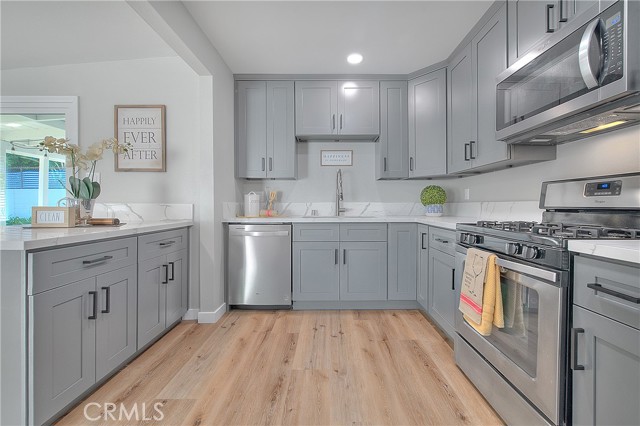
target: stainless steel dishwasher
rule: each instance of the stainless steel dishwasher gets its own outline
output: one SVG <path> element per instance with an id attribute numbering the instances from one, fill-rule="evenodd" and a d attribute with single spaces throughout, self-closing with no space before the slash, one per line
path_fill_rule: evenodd
<path id="1" fill-rule="evenodd" d="M 228 270 L 229 305 L 237 307 L 254 308 L 290 308 L 292 291 L 291 278 L 291 225 L 275 224 L 245 225 L 238 225 L 230 224 L 229 229 L 227 258 Z"/>

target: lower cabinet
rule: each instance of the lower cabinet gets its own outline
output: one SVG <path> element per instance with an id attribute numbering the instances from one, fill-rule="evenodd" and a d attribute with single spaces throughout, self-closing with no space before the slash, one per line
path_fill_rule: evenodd
<path id="1" fill-rule="evenodd" d="M 340 265 L 339 254 L 340 246 L 339 242 L 294 242 L 293 247 L 293 301 L 335 301 L 340 299 Z"/>
<path id="2" fill-rule="evenodd" d="M 405 223 L 403 224 L 389 224 L 388 231 L 388 300 L 416 300 L 417 266 L 417 254 L 416 250 L 417 228 L 416 224 Z"/>
<path id="3" fill-rule="evenodd" d="M 46 422 L 107 374 L 136 352 L 136 316 L 136 265 L 130 266 L 59 287 L 29 297 L 31 316 L 30 351 L 32 358 L 29 367 L 31 380 L 29 400 L 30 410 L 29 417 L 34 425 Z"/>
<path id="4" fill-rule="evenodd" d="M 180 319 L 187 309 L 187 251 L 184 249 L 179 251 L 156 257 L 140 262 L 138 266 L 138 340 L 137 347 L 142 348 L 163 332 L 168 327 Z"/>
<path id="5" fill-rule="evenodd" d="M 457 309 L 459 296 L 455 284 L 455 252 L 451 250 L 455 237 L 455 233 L 451 231 L 441 230 L 431 227 L 430 236 L 428 273 L 429 277 L 428 284 L 428 314 L 442 329 L 448 335 L 453 338 L 455 331 L 455 316 Z"/>
<path id="6" fill-rule="evenodd" d="M 573 311 L 573 322 L 575 338 L 573 340 L 573 386 L 572 409 L 574 425 L 633 425 L 640 424 L 640 407 L 638 403 L 640 395 L 640 330 L 575 305 Z"/>
<path id="7" fill-rule="evenodd" d="M 418 274 L 417 279 L 417 283 L 416 300 L 426 313 L 428 309 L 428 303 L 429 261 L 428 253 L 429 247 L 429 228 L 425 225 L 418 225 L 417 234 L 417 259 L 418 265 L 417 270 Z"/>
<path id="8" fill-rule="evenodd" d="M 340 270 L 340 299 L 352 301 L 365 300 L 387 300 L 387 242 L 344 242 L 340 244 L 342 253 L 342 262 Z"/>

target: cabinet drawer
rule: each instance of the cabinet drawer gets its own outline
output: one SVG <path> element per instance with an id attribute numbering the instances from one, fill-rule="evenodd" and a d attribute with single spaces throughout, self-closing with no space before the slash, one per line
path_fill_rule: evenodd
<path id="1" fill-rule="evenodd" d="M 429 249 L 435 249 L 443 252 L 448 254 L 455 255 L 455 231 L 449 230 L 433 227 L 429 227 Z"/>
<path id="2" fill-rule="evenodd" d="M 573 302 L 576 304 L 636 328 L 640 328 L 640 304 L 630 300 L 625 300 L 624 296 L 635 298 L 640 298 L 640 268 L 626 264 L 602 260 L 585 256 L 575 255 L 574 260 L 574 273 L 573 280 L 574 289 Z"/>
<path id="3" fill-rule="evenodd" d="M 60 286 L 131 265 L 136 263 L 137 242 L 135 237 L 79 245 L 72 247 L 49 250 L 28 254 L 28 294 L 34 294 L 49 290 Z"/>
<path id="4" fill-rule="evenodd" d="M 148 234 L 138 237 L 138 260 L 141 261 L 155 257 L 185 249 L 188 247 L 188 228 L 182 228 L 175 230 L 167 231 Z"/>
<path id="5" fill-rule="evenodd" d="M 350 224 L 340 224 L 340 241 L 358 241 L 362 242 L 371 241 L 378 241 L 383 242 L 387 241 L 387 224 L 375 223 L 354 223 Z"/>
<path id="6" fill-rule="evenodd" d="M 339 241 L 339 224 L 332 223 L 334 224 L 301 224 L 303 225 L 294 224 L 293 229 L 293 241 Z"/>

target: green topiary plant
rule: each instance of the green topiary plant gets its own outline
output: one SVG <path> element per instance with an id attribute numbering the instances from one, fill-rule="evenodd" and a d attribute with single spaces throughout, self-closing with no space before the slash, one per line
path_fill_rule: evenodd
<path id="1" fill-rule="evenodd" d="M 447 198 L 445 190 L 439 186 L 431 185 L 426 187 L 421 191 L 420 198 L 423 205 L 444 204 Z"/>

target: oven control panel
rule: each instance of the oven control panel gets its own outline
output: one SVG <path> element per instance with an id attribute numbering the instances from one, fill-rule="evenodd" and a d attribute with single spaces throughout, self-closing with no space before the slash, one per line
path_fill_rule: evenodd
<path id="1" fill-rule="evenodd" d="M 610 180 L 612 181 L 588 182 L 586 183 L 584 189 L 584 197 L 603 196 L 617 196 L 621 194 L 622 188 L 622 180 Z"/>

